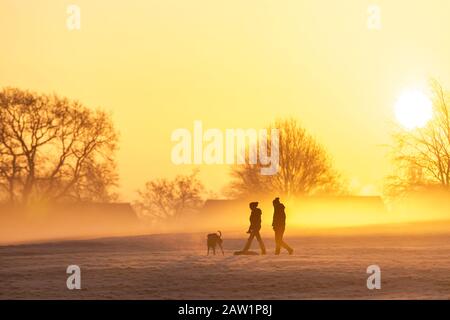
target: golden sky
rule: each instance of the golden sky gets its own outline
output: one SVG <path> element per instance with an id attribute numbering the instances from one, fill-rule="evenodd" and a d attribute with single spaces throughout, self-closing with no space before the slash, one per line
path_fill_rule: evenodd
<path id="1" fill-rule="evenodd" d="M 89 106 L 99 106 L 111 111 L 121 135 L 121 147 L 118 157 L 123 198 L 130 200 L 147 179 L 171 176 L 191 169 L 173 165 L 170 158 L 172 130 L 182 127 L 191 128 L 194 120 L 202 120 L 205 128 L 261 128 L 278 117 L 294 116 L 325 145 L 334 159 L 335 165 L 353 184 L 355 192 L 376 193 L 390 167 L 384 144 L 389 143 L 389 130 L 394 120 L 393 106 L 401 91 L 410 88 L 424 88 L 429 77 L 436 77 L 448 88 L 450 84 L 450 42 L 447 38 L 450 27 L 450 1 L 446 0 L 342 0 L 283 0 L 279 1 L 247 0 L 212 1 L 208 0 L 139 0 L 117 1 L 95 0 L 0 0 L 0 86 L 16 86 L 46 93 L 54 92 L 80 101 Z M 207 186 L 217 191 L 226 183 L 228 170 L 226 166 L 201 167 L 201 176 Z M 69 31 L 66 26 L 68 4 L 77 4 L 81 9 L 81 31 Z M 382 29 L 378 31 L 367 29 L 368 9 L 370 4 L 380 5 Z"/>

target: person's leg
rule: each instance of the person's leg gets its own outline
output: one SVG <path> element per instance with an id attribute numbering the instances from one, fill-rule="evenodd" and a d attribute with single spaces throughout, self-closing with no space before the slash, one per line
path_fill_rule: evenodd
<path id="1" fill-rule="evenodd" d="M 279 255 L 280 253 L 281 248 L 280 247 L 280 234 L 278 229 L 273 230 L 275 231 L 275 242 L 276 244 L 275 255 Z"/>
<path id="2" fill-rule="evenodd" d="M 279 231 L 280 233 L 279 235 L 280 246 L 286 249 L 289 253 L 290 254 L 292 254 L 293 250 L 283 239 L 284 235 L 284 231 L 285 231 L 284 229 Z"/>
<path id="3" fill-rule="evenodd" d="M 252 232 L 250 235 L 244 248 L 242 251 L 248 251 L 250 249 L 253 239 L 255 236 L 256 235 Z"/>
<path id="4" fill-rule="evenodd" d="M 290 254 L 294 251 L 293 250 L 283 239 L 280 244 L 281 246 L 282 247 L 286 249 Z"/>
<path id="5" fill-rule="evenodd" d="M 266 254 L 266 249 L 263 241 L 260 235 L 259 230 L 255 235 L 258 242 L 260 246 L 261 252 L 263 255 Z"/>

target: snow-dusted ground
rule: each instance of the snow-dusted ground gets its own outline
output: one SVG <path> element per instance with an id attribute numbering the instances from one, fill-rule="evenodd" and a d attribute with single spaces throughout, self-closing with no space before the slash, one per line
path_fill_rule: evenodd
<path id="1" fill-rule="evenodd" d="M 286 239 L 297 250 L 293 256 L 273 256 L 273 239 L 265 239 L 270 252 L 265 256 L 233 256 L 232 252 L 241 248 L 245 239 L 225 239 L 225 255 L 206 256 L 205 240 L 204 235 L 186 235 L 178 234 L 129 237 L 0 247 L 0 299 L 216 299 L 385 299 L 450 298 L 450 235 L 420 236 L 367 236 L 299 237 Z M 73 264 L 81 266 L 82 290 L 69 291 L 66 287 L 66 267 Z M 366 286 L 366 268 L 373 264 L 380 265 L 382 272 L 382 290 L 368 290 Z"/>

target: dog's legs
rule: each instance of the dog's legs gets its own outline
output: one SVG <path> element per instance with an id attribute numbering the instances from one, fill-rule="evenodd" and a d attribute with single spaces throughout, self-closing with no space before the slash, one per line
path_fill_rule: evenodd
<path id="1" fill-rule="evenodd" d="M 213 248 L 213 254 L 215 255 L 216 254 L 215 249 L 215 245 Z"/>
<path id="2" fill-rule="evenodd" d="M 222 244 L 219 243 L 219 246 L 221 250 L 223 255 L 224 255 L 224 253 L 223 249 Z"/>
<path id="3" fill-rule="evenodd" d="M 210 248 L 211 247 L 207 246 L 207 255 L 209 255 Z"/>

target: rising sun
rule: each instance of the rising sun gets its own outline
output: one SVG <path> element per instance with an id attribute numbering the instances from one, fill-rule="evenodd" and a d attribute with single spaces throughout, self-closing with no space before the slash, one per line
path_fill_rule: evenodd
<path id="1" fill-rule="evenodd" d="M 409 130 L 424 127 L 432 117 L 433 110 L 432 109 L 432 103 L 430 99 L 423 92 L 416 90 L 418 91 L 406 91 L 401 94 L 397 101 L 395 105 L 395 115 L 399 123 L 404 127 Z"/>

